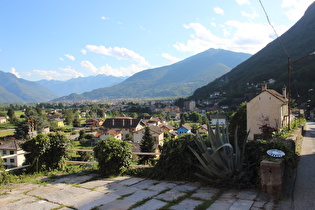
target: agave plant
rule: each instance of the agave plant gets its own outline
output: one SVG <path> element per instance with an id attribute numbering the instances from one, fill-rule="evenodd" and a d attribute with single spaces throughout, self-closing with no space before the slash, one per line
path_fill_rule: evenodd
<path id="1" fill-rule="evenodd" d="M 196 173 L 197 176 L 208 181 L 212 183 L 218 184 L 231 185 L 235 184 L 241 179 L 245 172 L 243 169 L 244 165 L 244 157 L 245 145 L 246 141 L 242 141 L 244 142 L 241 148 L 241 150 L 238 144 L 237 129 L 234 135 L 234 146 L 229 142 L 228 131 L 228 127 L 221 127 L 217 124 L 214 132 L 208 122 L 208 137 L 205 141 L 198 133 L 195 137 L 195 142 L 199 150 L 198 152 L 191 147 L 189 147 L 192 152 L 196 156 L 200 163 L 197 167 L 201 169 L 205 173 Z"/>

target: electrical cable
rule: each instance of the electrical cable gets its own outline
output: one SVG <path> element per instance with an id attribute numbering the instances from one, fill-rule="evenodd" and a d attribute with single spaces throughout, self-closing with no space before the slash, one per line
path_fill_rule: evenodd
<path id="1" fill-rule="evenodd" d="M 272 28 L 276 36 L 285 52 L 287 54 L 288 58 L 292 58 L 291 57 L 288 52 L 281 40 L 272 24 L 271 23 L 268 15 L 261 1 L 262 0 L 259 0 L 261 6 L 264 12 L 266 17 L 269 24 Z"/>

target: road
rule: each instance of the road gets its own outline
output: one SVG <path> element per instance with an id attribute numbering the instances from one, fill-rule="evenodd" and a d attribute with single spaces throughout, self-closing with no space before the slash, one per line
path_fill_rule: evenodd
<path id="1" fill-rule="evenodd" d="M 280 210 L 292 209 L 295 210 L 302 210 L 315 209 L 315 122 L 307 122 L 305 130 L 305 134 L 303 138 L 302 147 L 301 151 L 299 164 L 297 170 L 296 180 L 295 182 L 293 194 L 291 198 L 286 200 L 280 201 L 277 209 Z"/>

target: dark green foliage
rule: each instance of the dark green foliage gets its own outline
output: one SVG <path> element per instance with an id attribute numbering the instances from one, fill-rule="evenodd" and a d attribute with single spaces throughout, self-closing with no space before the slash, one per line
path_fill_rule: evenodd
<path id="1" fill-rule="evenodd" d="M 295 148 L 291 148 L 291 146 L 289 146 L 290 142 L 289 141 L 281 140 L 278 140 L 274 141 L 248 141 L 246 144 L 246 148 L 245 152 L 246 158 L 246 162 L 245 160 L 246 165 L 250 166 L 247 171 L 246 177 L 248 182 L 253 185 L 260 186 L 259 177 L 259 170 L 260 162 L 265 159 L 268 160 L 274 160 L 279 158 L 273 158 L 266 154 L 267 150 L 272 149 L 277 149 L 282 150 L 285 154 L 286 155 L 279 159 L 283 160 L 285 165 L 288 169 L 292 169 L 297 167 L 298 161 L 299 160 L 298 156 L 295 152 Z"/>
<path id="2" fill-rule="evenodd" d="M 239 184 L 243 177 L 245 173 L 244 166 L 244 157 L 245 141 L 243 141 L 243 145 L 239 146 L 237 136 L 235 132 L 234 139 L 234 146 L 230 143 L 228 135 L 228 128 L 220 127 L 217 123 L 215 133 L 212 129 L 208 123 L 208 137 L 205 141 L 199 134 L 195 138 L 195 142 L 198 147 L 198 150 L 190 147 L 191 150 L 198 159 L 199 163 L 197 167 L 202 170 L 202 173 L 194 173 L 199 177 L 213 184 L 220 186 L 235 186 Z"/>
<path id="3" fill-rule="evenodd" d="M 48 134 L 49 140 L 50 140 L 50 144 L 48 149 L 45 154 L 45 158 L 46 170 L 63 169 L 64 169 L 66 163 L 65 162 L 69 156 L 69 150 L 71 145 L 71 141 L 68 139 L 66 137 L 62 132 L 55 132 L 57 133 L 52 133 Z"/>
<path id="4" fill-rule="evenodd" d="M 132 154 L 131 146 L 128 142 L 119 140 L 114 138 L 107 138 L 107 139 L 99 141 L 93 150 L 94 150 L 94 155 L 95 157 L 98 161 L 99 172 L 104 176 L 119 175 L 121 174 L 129 168 L 131 160 Z"/>
<path id="5" fill-rule="evenodd" d="M 154 153 L 155 151 L 154 144 L 155 144 L 153 136 L 151 134 L 149 127 L 145 127 L 145 132 L 143 136 L 141 141 L 140 148 L 141 152 L 146 153 Z M 154 155 L 139 155 L 139 164 L 148 164 L 149 162 L 153 163 L 152 162 L 155 157 Z"/>
<path id="6" fill-rule="evenodd" d="M 194 140 L 193 135 L 189 134 L 185 134 L 176 139 L 165 142 L 161 150 L 161 154 L 159 159 L 157 163 L 152 170 L 151 176 L 150 177 L 154 179 L 177 180 L 187 180 L 191 181 L 196 180 L 194 173 L 199 170 L 195 166 L 198 162 L 197 158 L 193 154 L 188 147 L 188 144 L 195 148 Z"/>
<path id="7" fill-rule="evenodd" d="M 237 136 L 239 140 L 240 145 L 241 144 L 244 143 L 240 141 L 246 140 L 247 132 L 247 103 L 245 102 L 243 102 L 235 112 L 233 112 L 229 118 L 229 138 L 232 143 L 236 129 L 237 127 Z"/>
<path id="8" fill-rule="evenodd" d="M 59 132 L 46 135 L 40 134 L 21 145 L 23 150 L 31 153 L 26 155 L 25 154 L 26 159 L 26 163 L 32 165 L 27 169 L 32 172 L 37 172 L 46 170 L 63 169 L 65 165 L 65 161 L 68 156 L 68 150 L 71 144 L 70 140 L 65 137 L 63 133 Z"/>

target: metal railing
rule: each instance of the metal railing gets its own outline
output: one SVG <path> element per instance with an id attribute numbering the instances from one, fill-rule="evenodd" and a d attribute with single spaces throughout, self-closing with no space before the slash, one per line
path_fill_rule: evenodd
<path id="1" fill-rule="evenodd" d="M 85 164 L 91 164 L 89 165 L 98 164 L 98 162 L 80 161 L 71 161 L 69 160 L 65 162 L 68 163 Z M 1 156 L 0 158 L 5 159 L 5 158 L 16 157 L 20 155 L 23 155 L 30 154 L 30 152 L 24 152 L 22 153 L 9 155 Z M 148 153 L 136 152 L 132 152 L 133 155 L 159 155 L 162 153 Z M 5 171 L 9 171 L 26 168 L 32 165 L 22 165 L 24 166 L 15 167 L 6 169 Z M 93 152 L 94 154 L 94 151 L 90 149 L 70 149 L 70 151 L 74 151 L 79 152 L 79 151 L 84 152 Z M 142 165 L 130 165 L 130 167 L 134 167 L 145 168 L 151 167 L 152 166 Z"/>

